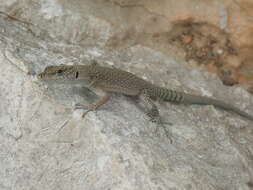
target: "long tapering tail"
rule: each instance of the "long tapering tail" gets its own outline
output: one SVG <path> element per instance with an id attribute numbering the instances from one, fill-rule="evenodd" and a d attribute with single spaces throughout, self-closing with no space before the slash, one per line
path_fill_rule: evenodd
<path id="1" fill-rule="evenodd" d="M 152 91 L 150 90 L 150 97 L 156 99 L 156 97 L 164 101 L 174 102 L 178 103 L 189 104 L 208 105 L 212 105 L 221 109 L 234 112 L 241 116 L 253 121 L 253 116 L 245 112 L 234 106 L 229 104 L 222 101 L 207 97 L 203 96 L 193 95 L 168 89 L 159 87 L 155 87 Z"/>

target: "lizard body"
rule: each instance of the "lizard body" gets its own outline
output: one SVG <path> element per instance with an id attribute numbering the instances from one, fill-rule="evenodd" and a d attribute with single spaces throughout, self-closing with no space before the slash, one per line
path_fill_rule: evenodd
<path id="1" fill-rule="evenodd" d="M 225 110 L 234 112 L 241 116 L 253 121 L 253 116 L 233 106 L 222 101 L 207 97 L 203 96 L 193 95 L 182 92 L 179 92 L 165 88 L 157 86 L 129 72 L 119 69 L 100 66 L 95 63 L 90 65 L 76 65 L 70 66 L 66 65 L 56 66 L 50 66 L 46 68 L 43 72 L 38 75 L 39 78 L 43 80 L 51 80 L 63 82 L 66 81 L 73 81 L 79 83 L 88 83 L 90 88 L 97 94 L 102 97 L 95 103 L 87 108 L 90 110 L 94 110 L 108 101 L 111 93 L 121 93 L 121 94 L 139 97 L 140 99 L 144 101 L 147 107 L 147 114 L 152 120 L 156 120 L 159 116 L 159 112 L 156 106 L 153 101 L 155 100 L 159 100 L 178 103 L 189 104 L 212 105 Z M 76 106 L 83 109 L 85 106 L 80 104 Z"/>

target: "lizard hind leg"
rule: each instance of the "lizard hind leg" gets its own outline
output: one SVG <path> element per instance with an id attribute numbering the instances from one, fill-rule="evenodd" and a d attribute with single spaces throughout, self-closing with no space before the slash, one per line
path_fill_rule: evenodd
<path id="1" fill-rule="evenodd" d="M 153 122 L 157 123 L 156 133 L 158 133 L 159 126 L 160 127 L 164 128 L 165 134 L 170 140 L 172 143 L 171 137 L 170 139 L 171 134 L 169 130 L 166 128 L 164 124 L 172 125 L 171 123 L 162 121 L 162 118 L 160 116 L 159 111 L 157 107 L 153 101 L 149 96 L 147 93 L 144 92 L 140 94 L 140 99 L 144 102 L 146 109 L 146 114 L 150 119 L 151 122 Z"/>

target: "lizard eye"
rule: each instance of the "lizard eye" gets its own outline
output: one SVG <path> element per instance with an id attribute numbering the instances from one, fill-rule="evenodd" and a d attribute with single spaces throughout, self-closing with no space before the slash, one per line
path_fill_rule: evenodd
<path id="1" fill-rule="evenodd" d="M 64 71 L 60 69 L 56 72 L 58 73 L 59 73 L 59 74 L 63 72 Z"/>
<path id="2" fill-rule="evenodd" d="M 79 72 L 76 72 L 75 78 L 77 79 L 79 75 Z"/>

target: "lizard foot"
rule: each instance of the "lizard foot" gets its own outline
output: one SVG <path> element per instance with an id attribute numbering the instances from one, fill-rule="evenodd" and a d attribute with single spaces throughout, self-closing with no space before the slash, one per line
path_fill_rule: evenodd
<path id="1" fill-rule="evenodd" d="M 87 105 L 79 104 L 75 104 L 74 109 L 86 109 L 90 111 L 92 111 L 96 110 L 97 106 L 98 105 L 93 104 Z"/>
<path id="2" fill-rule="evenodd" d="M 173 124 L 169 122 L 163 122 L 160 116 L 157 117 L 153 118 L 155 117 L 152 117 L 151 116 L 150 121 L 156 123 L 157 125 L 155 131 L 156 134 L 158 134 L 158 131 L 160 127 L 162 127 L 164 131 L 166 136 L 170 141 L 171 144 L 173 142 L 172 137 L 172 132 L 171 134 L 170 130 L 168 130 L 164 124 L 171 125 Z"/>
<path id="3" fill-rule="evenodd" d="M 74 105 L 74 109 L 89 109 L 90 105 L 86 105 L 77 103 L 77 104 Z"/>
<path id="4" fill-rule="evenodd" d="M 79 109 L 88 110 L 86 111 L 82 114 L 83 119 L 87 113 L 91 111 L 94 111 L 96 109 L 96 105 L 92 104 L 88 105 L 79 104 L 75 104 L 74 109 Z"/>
<path id="5" fill-rule="evenodd" d="M 87 109 L 87 110 L 83 115 L 82 117 L 84 117 L 88 112 L 96 110 L 96 109 L 106 103 L 110 98 L 110 94 L 105 93 L 105 95 L 101 97 L 98 101 L 92 104 L 88 105 L 79 104 L 75 104 L 75 109 Z"/>

